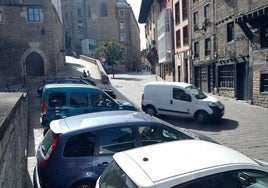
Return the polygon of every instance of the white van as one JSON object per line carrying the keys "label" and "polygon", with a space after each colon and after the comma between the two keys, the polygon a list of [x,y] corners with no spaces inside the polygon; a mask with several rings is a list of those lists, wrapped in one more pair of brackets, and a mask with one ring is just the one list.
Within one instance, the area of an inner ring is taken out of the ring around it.
{"label": "white van", "polygon": [[217,99],[211,96],[208,96],[201,91],[193,85],[188,83],[178,82],[150,82],[144,85],[144,90],[142,96],[142,110],[147,113],[154,116],[157,115],[170,115],[182,117],[187,117],[194,118],[200,123],[205,123],[209,120],[216,120],[221,118],[224,114],[224,105]]}

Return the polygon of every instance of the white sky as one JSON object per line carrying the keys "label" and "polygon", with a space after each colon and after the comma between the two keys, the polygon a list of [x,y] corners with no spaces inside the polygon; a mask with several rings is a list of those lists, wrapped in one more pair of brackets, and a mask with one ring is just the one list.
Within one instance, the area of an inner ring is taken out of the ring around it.
{"label": "white sky", "polygon": [[[138,23],[138,21],[139,16],[141,1],[143,0],[127,0],[128,4],[129,3],[132,8],[134,13],[137,20]],[[141,46],[141,50],[145,49],[146,48],[145,33],[144,28],[145,24],[141,24],[137,23],[139,24],[140,28],[140,32]]]}

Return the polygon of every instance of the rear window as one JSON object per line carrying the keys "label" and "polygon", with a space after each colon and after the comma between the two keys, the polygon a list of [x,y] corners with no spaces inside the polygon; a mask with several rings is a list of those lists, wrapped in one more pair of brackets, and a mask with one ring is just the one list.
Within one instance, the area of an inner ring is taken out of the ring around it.
{"label": "rear window", "polygon": [[68,139],[66,144],[64,148],[63,156],[66,157],[75,157],[92,156],[94,153],[94,151],[96,139],[96,134],[94,133],[83,133],[85,134],[81,134],[73,136],[69,138]]}
{"label": "rear window", "polygon": [[66,106],[66,93],[64,92],[57,92],[55,93],[51,93],[49,96],[49,104],[48,102],[49,107],[57,107],[55,106],[59,107]]}
{"label": "rear window", "polygon": [[50,130],[48,130],[42,142],[41,148],[44,155],[46,155],[49,149],[53,142],[59,135],[60,134],[56,134],[54,133]]}

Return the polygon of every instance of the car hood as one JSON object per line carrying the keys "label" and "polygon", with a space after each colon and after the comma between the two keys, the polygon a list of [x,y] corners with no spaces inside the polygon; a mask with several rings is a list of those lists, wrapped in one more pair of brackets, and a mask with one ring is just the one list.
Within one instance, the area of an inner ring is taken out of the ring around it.
{"label": "car hood", "polygon": [[137,110],[135,106],[131,103],[123,100],[117,99],[116,102],[120,105],[118,106],[122,106],[122,110],[135,110],[136,111]]}
{"label": "car hood", "polygon": [[210,96],[205,97],[207,98],[202,99],[203,101],[210,102],[214,102],[215,103],[219,101],[217,98]]}

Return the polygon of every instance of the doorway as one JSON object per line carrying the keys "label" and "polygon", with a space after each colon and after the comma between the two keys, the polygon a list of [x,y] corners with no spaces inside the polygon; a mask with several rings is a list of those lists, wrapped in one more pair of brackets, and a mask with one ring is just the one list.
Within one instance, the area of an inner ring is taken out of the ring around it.
{"label": "doorway", "polygon": [[42,56],[35,52],[33,52],[31,53],[27,56],[25,63],[26,67],[26,75],[29,76],[43,76],[44,74],[44,62]]}

